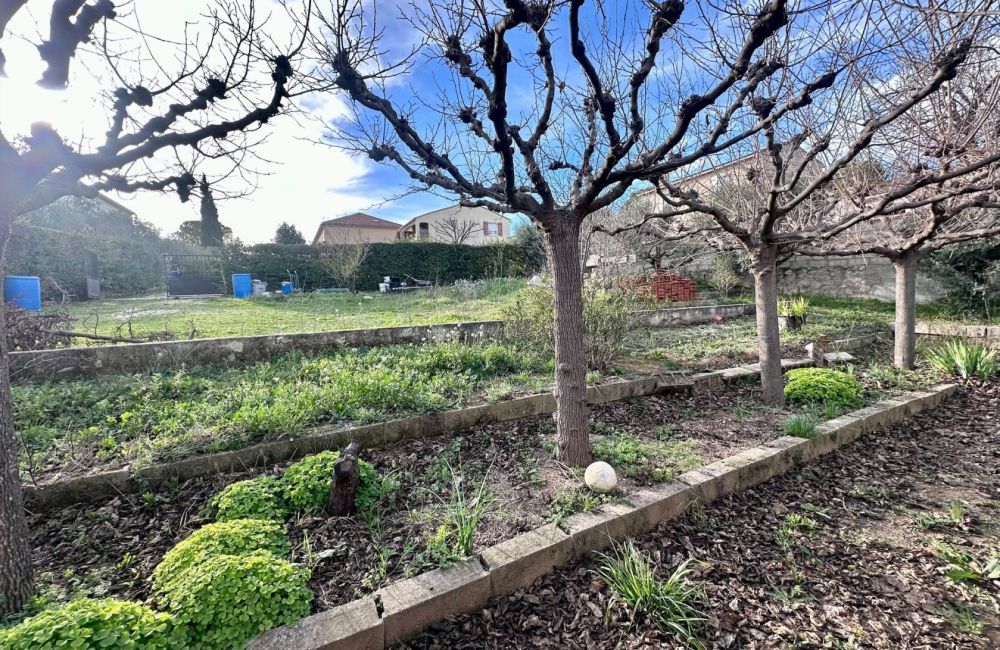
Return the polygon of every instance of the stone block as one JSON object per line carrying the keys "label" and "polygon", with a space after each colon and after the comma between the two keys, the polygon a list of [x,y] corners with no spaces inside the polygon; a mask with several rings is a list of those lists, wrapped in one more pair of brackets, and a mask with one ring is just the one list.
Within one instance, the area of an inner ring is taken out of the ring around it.
{"label": "stone block", "polygon": [[606,504],[599,511],[578,513],[569,517],[562,523],[561,528],[572,537],[573,552],[577,557],[592,551],[602,549],[610,545],[613,541],[622,539],[629,536],[634,536],[634,532],[630,529],[630,525],[635,523],[635,520],[623,519],[621,515],[630,513],[631,508],[618,504]]}
{"label": "stone block", "polygon": [[473,558],[447,569],[438,569],[389,585],[375,593],[376,605],[381,607],[385,644],[389,645],[398,642],[419,631],[428,625],[448,617],[477,610],[485,606],[490,596],[490,574],[483,567],[478,558]]}
{"label": "stone block", "polygon": [[643,534],[654,529],[661,523],[682,516],[693,497],[688,485],[679,481],[672,481],[668,483],[644,488],[628,496],[629,511],[620,515],[625,521],[625,528],[631,531],[633,535]]}
{"label": "stone block", "polygon": [[374,600],[369,596],[303,619],[293,624],[277,628],[250,642],[247,650],[382,650],[385,645],[383,621],[379,618]]}
{"label": "stone block", "polygon": [[549,573],[556,567],[568,561],[573,555],[573,538],[553,524],[548,524],[521,534],[487,549],[481,554],[484,562],[488,568],[490,579],[490,598],[495,598],[528,587],[538,578]]}

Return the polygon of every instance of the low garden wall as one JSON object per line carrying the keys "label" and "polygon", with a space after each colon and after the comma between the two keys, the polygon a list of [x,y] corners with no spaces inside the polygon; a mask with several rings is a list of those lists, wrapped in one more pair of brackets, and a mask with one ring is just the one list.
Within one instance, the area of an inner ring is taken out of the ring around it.
{"label": "low garden wall", "polygon": [[717,318],[728,319],[755,314],[755,305],[751,303],[740,303],[742,304],[696,306],[657,310],[650,310],[638,312],[640,317],[649,327],[661,327],[676,326],[712,322]]}
{"label": "low garden wall", "polygon": [[979,340],[985,344],[1000,348],[1000,325],[964,325],[927,322],[917,322],[915,328],[915,333],[919,335],[932,336],[960,337]]}
{"label": "low garden wall", "polygon": [[956,385],[941,385],[928,392],[914,392],[855,411],[820,425],[813,438],[782,437],[679,476],[672,482],[642,489],[628,496],[625,502],[606,505],[600,511],[579,513],[569,517],[560,525],[548,524],[492,546],[473,558],[448,569],[438,569],[389,585],[368,596],[271,631],[251,642],[249,649],[293,648],[300,650],[382,649],[406,639],[429,625],[452,616],[479,610],[494,600],[531,585],[538,578],[579,556],[606,547],[613,541],[649,532],[664,522],[682,516],[691,504],[704,504],[756,485],[850,443],[864,434],[880,430],[940,404],[955,391]]}
{"label": "low garden wall", "polygon": [[[498,339],[503,333],[504,321],[492,320],[428,325],[220,338],[114,345],[59,348],[50,350],[15,352],[10,354],[11,379],[16,381],[149,372],[179,367],[205,365],[238,366],[267,361],[279,355],[293,351],[318,352],[337,347],[368,347],[399,344],[417,344],[435,341],[470,341]],[[699,306],[639,312],[641,318],[652,327],[712,322],[716,317],[731,318],[754,313],[754,304]]]}
{"label": "low garden wall", "polygon": [[470,341],[499,338],[503,330],[503,321],[480,321],[432,325],[346,330],[325,332],[201,339],[106,346],[71,347],[37,351],[15,352],[10,354],[11,378],[15,381],[157,371],[181,366],[212,365],[235,366],[267,361],[279,355],[293,351],[318,352],[336,347],[366,347],[435,341]]}
{"label": "low garden wall", "polygon": [[[238,450],[200,456],[134,469],[121,469],[44,483],[25,485],[23,489],[29,506],[35,510],[44,511],[76,503],[93,501],[126,493],[139,493],[174,478],[181,481],[213,474],[240,471],[248,468],[268,465],[330,449],[341,449],[355,439],[365,448],[385,446],[399,441],[426,438],[469,429],[480,426],[553,413],[557,407],[552,392],[529,396],[430,414],[353,427],[318,427],[299,437],[265,442]],[[598,404],[654,394],[695,390],[709,390],[727,382],[759,375],[759,364],[691,375],[673,373],[623,381],[615,381],[588,387],[588,403]],[[788,359],[781,362],[785,369],[812,365],[811,359]]]}

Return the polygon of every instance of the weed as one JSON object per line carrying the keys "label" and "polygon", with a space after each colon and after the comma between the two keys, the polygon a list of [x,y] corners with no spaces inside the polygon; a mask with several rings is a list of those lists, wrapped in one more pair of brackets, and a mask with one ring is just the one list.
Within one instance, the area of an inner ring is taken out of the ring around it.
{"label": "weed", "polygon": [[815,434],[817,423],[814,417],[806,414],[794,414],[787,419],[783,426],[784,432],[789,435],[802,438],[812,438]]}
{"label": "weed", "polygon": [[945,522],[938,516],[932,513],[917,512],[914,516],[914,523],[917,529],[921,531],[929,531],[938,530],[944,527]]}
{"label": "weed", "polygon": [[621,431],[611,428],[601,427],[605,434],[593,437],[593,452],[595,457],[607,462],[626,476],[643,478],[656,482],[669,480],[680,471],[685,471],[701,464],[701,457],[696,453],[697,443],[692,440],[673,440],[665,442],[648,442],[629,432]]}
{"label": "weed", "polygon": [[631,539],[621,544],[614,544],[609,554],[598,553],[601,564],[596,573],[608,586],[612,593],[608,608],[618,604],[626,608],[634,622],[641,617],[647,617],[663,629],[675,634],[686,643],[696,648],[704,648],[698,637],[701,628],[707,618],[698,607],[704,597],[701,590],[689,580],[692,571],[690,559],[680,564],[665,582],[655,576],[654,568],[648,558],[637,548]]}
{"label": "weed", "polygon": [[948,515],[952,522],[959,525],[963,520],[965,516],[965,509],[958,501],[952,501],[948,507]]}
{"label": "weed", "polygon": [[789,513],[785,517],[775,534],[775,540],[780,549],[786,553],[790,553],[800,545],[801,531],[812,532],[817,528],[816,522],[808,517],[794,513]]}
{"label": "weed", "polygon": [[1000,580],[1000,556],[993,556],[986,560],[981,560],[965,549],[958,548],[937,540],[932,542],[931,551],[933,556],[949,565],[946,575],[955,582],[967,582],[974,583],[995,580]]}
{"label": "weed", "polygon": [[436,493],[432,493],[443,508],[443,512],[438,519],[438,526],[435,533],[428,541],[428,547],[439,565],[444,566],[455,560],[472,556],[474,533],[482,519],[491,512],[495,504],[495,499],[488,490],[489,468],[479,485],[470,492],[466,491],[462,474],[446,463],[451,479],[451,494],[447,500]]}
{"label": "weed", "polygon": [[966,634],[973,636],[981,636],[984,629],[984,625],[974,610],[969,607],[963,605],[947,606],[943,613],[953,627]]}
{"label": "weed", "polygon": [[614,501],[615,497],[608,494],[598,494],[584,488],[576,488],[558,492],[554,495],[550,504],[550,521],[560,525],[567,517],[580,512],[589,512],[595,510],[603,504]]}

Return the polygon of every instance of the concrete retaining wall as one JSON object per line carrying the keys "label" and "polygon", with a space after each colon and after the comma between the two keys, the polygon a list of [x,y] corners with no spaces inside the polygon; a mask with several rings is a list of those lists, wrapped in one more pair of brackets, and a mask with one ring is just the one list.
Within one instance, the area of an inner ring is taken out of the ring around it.
{"label": "concrete retaining wall", "polygon": [[[75,503],[92,501],[127,493],[137,493],[154,487],[174,477],[182,481],[203,476],[265,466],[330,449],[341,449],[354,439],[366,448],[379,447],[406,440],[427,438],[495,423],[554,413],[556,405],[553,393],[543,393],[504,401],[354,427],[319,427],[298,438],[265,442],[238,450],[194,457],[137,469],[123,469],[24,486],[25,496],[32,509],[44,511]],[[588,403],[599,404],[653,394],[707,389],[729,381],[760,374],[758,365],[692,375],[674,373],[624,381],[615,381],[588,387]],[[785,368],[811,365],[810,359],[782,360]]]}
{"label": "concrete retaining wall", "polygon": [[755,305],[751,302],[742,304],[697,306],[658,310],[639,311],[640,320],[651,327],[659,327],[680,326],[692,324],[712,322],[717,318],[728,319],[755,314]]}
{"label": "concrete retaining wall", "polygon": [[562,526],[545,525],[484,550],[481,554],[448,570],[435,570],[390,585],[369,596],[271,631],[250,643],[250,650],[290,649],[309,650],[384,649],[445,618],[479,610],[490,601],[531,585],[534,580],[573,558],[608,546],[612,541],[647,533],[663,522],[680,517],[693,502],[703,504],[756,485],[852,442],[862,434],[886,428],[923,410],[934,408],[955,391],[955,385],[942,385],[929,392],[914,392],[846,415],[821,425],[812,439],[782,437],[679,476],[677,480],[641,490],[629,496],[626,503],[611,504],[598,511],[570,516]]}
{"label": "concrete retaining wall", "polygon": [[[238,366],[267,361],[279,355],[294,351],[314,353],[338,347],[369,347],[398,344],[418,344],[435,341],[471,342],[497,339],[503,334],[504,321],[496,320],[431,325],[347,330],[323,332],[201,339],[148,343],[63,348],[10,353],[11,379],[15,381],[151,372],[180,367],[204,365]],[[717,316],[729,318],[755,313],[753,304],[700,306],[639,312],[643,319],[654,327],[710,322]]]}
{"label": "concrete retaining wall", "polygon": [[49,350],[10,353],[11,378],[15,381],[157,371],[181,366],[212,365],[237,366],[270,360],[276,356],[293,351],[318,352],[337,347],[365,347],[434,341],[472,341],[498,338],[503,332],[503,321],[482,321],[433,325],[347,330],[324,332],[223,338],[197,339],[182,341],[64,348]]}
{"label": "concrete retaining wall", "polygon": [[977,340],[982,343],[1000,348],[1000,325],[963,325],[926,322],[917,322],[915,328],[915,333],[919,335],[930,336],[960,337]]}

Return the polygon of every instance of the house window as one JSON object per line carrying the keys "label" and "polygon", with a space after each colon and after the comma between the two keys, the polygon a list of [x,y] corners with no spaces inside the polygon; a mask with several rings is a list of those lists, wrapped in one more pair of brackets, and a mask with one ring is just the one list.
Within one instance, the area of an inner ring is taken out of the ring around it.
{"label": "house window", "polygon": [[496,222],[484,222],[484,233],[486,237],[499,237],[501,234],[501,227],[500,223]]}

